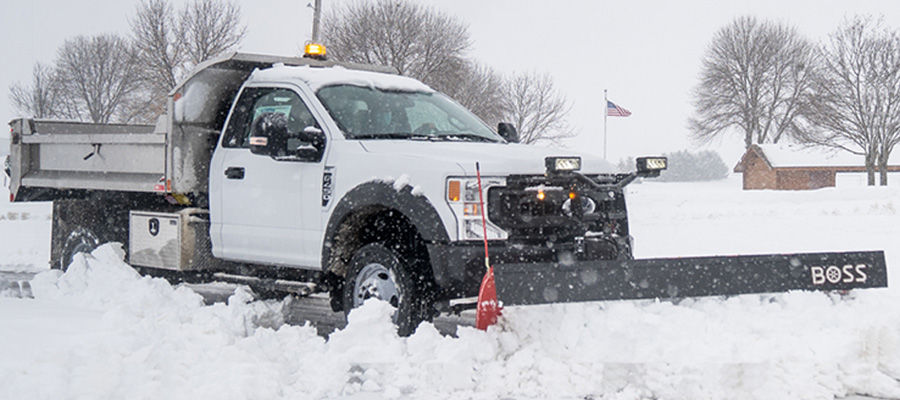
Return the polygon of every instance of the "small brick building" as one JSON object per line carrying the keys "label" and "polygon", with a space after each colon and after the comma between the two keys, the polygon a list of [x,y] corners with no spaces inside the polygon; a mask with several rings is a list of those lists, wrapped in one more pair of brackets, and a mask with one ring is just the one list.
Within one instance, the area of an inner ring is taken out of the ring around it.
{"label": "small brick building", "polygon": [[[782,145],[766,144],[764,145],[751,145],[734,169],[735,173],[743,173],[743,190],[773,189],[778,190],[808,190],[836,186],[836,174],[841,173],[866,173],[863,157],[845,152],[824,152],[818,149],[805,148],[797,145]],[[900,166],[892,165],[888,167],[890,172],[900,172]]]}

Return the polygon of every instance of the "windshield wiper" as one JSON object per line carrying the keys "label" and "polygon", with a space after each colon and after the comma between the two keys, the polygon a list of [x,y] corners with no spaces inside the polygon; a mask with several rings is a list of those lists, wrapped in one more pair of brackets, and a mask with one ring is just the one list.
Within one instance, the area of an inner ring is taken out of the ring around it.
{"label": "windshield wiper", "polygon": [[382,133],[380,134],[356,134],[351,136],[351,139],[400,139],[423,140],[429,140],[433,137],[427,135],[423,135],[407,133]]}
{"label": "windshield wiper", "polygon": [[463,140],[467,141],[490,142],[498,142],[498,141],[484,136],[473,133],[465,132],[460,132],[456,133],[447,133],[439,134],[438,136],[445,139],[450,140]]}
{"label": "windshield wiper", "polygon": [[416,140],[439,141],[461,141],[494,142],[498,141],[487,137],[472,133],[464,132],[456,133],[440,133],[433,135],[409,133],[390,133],[370,134],[372,133],[352,135],[351,139],[363,140],[368,139],[393,139]]}

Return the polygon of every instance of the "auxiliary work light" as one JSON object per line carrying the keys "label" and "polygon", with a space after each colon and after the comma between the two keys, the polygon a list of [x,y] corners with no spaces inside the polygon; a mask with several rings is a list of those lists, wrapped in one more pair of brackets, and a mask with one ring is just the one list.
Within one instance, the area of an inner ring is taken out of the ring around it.
{"label": "auxiliary work light", "polygon": [[667,157],[641,157],[636,159],[636,169],[639,176],[654,177],[659,175],[660,171],[667,169]]}
{"label": "auxiliary work light", "polygon": [[546,169],[548,174],[552,174],[576,171],[580,170],[582,161],[580,157],[545,157],[545,163]]}

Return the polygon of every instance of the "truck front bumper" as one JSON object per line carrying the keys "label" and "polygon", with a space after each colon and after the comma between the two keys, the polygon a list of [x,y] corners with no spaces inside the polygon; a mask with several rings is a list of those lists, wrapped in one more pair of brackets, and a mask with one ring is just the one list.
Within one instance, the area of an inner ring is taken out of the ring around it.
{"label": "truck front bumper", "polygon": [[[632,258],[630,238],[616,237],[603,238],[579,238],[574,241],[561,243],[549,242],[540,245],[513,243],[506,241],[488,241],[491,264],[553,263],[572,264],[581,261],[604,260],[624,260]],[[451,297],[468,297],[477,295],[479,286],[486,269],[483,242],[473,241],[464,242],[431,243],[427,246],[436,283]]]}

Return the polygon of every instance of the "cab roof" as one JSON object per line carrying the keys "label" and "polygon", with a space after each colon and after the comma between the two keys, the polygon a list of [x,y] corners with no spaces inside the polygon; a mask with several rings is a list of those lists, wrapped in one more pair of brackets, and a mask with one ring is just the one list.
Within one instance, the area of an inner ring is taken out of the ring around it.
{"label": "cab roof", "polygon": [[426,85],[414,79],[408,77],[392,74],[347,68],[339,65],[328,67],[310,66],[291,66],[278,64],[270,68],[253,71],[248,81],[272,81],[279,82],[296,80],[304,82],[314,91],[326,86],[339,85],[350,85],[396,91],[423,92],[429,93],[435,91]]}
{"label": "cab roof", "polygon": [[230,52],[220,56],[203,62],[197,65],[189,75],[170,91],[169,95],[172,96],[180,92],[193,81],[202,80],[208,75],[230,75],[243,82],[254,70],[270,68],[275,65],[296,66],[332,67],[339,66],[346,69],[377,72],[387,74],[399,74],[396,68],[386,66],[326,61],[309,58],[279,56],[248,53]]}
{"label": "cab roof", "polygon": [[[309,58],[286,57],[258,54],[231,52],[199,64],[191,73],[169,92],[169,101],[173,106],[169,121],[176,123],[184,123],[202,126],[215,130],[219,130],[235,95],[243,84],[258,69],[263,77],[286,79],[309,79],[319,83],[340,82],[350,80],[359,84],[367,81],[379,85],[383,82],[394,82],[390,77],[401,78],[394,67],[327,61]],[[333,70],[341,72],[319,74],[310,72],[310,70],[328,71]],[[355,75],[354,72],[365,72],[370,75]],[[408,82],[403,85],[412,85]]]}

